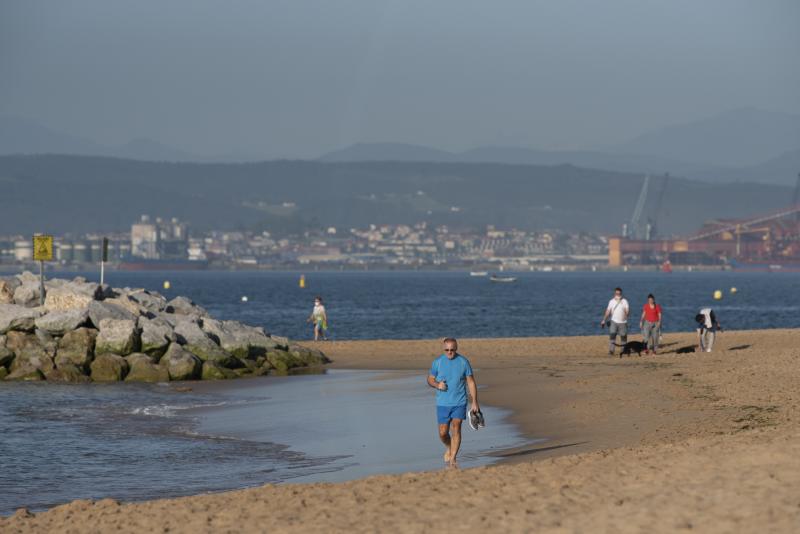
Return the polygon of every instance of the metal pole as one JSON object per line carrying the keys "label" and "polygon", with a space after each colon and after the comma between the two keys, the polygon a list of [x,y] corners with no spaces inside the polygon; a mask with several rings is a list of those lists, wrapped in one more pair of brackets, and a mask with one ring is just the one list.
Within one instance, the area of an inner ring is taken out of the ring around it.
{"label": "metal pole", "polygon": [[44,261],[40,260],[39,264],[40,270],[40,305],[44,306],[45,300],[45,295],[44,272]]}
{"label": "metal pole", "polygon": [[100,278],[100,282],[101,286],[104,285],[104,261],[101,261]]}

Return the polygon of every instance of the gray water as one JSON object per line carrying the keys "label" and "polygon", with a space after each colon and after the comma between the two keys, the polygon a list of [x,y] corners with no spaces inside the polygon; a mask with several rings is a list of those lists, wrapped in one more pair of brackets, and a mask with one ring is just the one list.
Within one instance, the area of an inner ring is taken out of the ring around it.
{"label": "gray water", "polygon": [[[400,372],[330,371],[325,374],[283,377],[266,377],[228,382],[157,385],[130,384],[72,385],[1,383],[0,393],[0,514],[7,514],[24,505],[37,511],[78,498],[98,499],[108,497],[129,501],[186,495],[291,481],[338,481],[376,474],[441,468],[442,448],[437,438],[433,395],[421,376]],[[511,425],[503,422],[504,412],[486,406],[487,428],[477,432],[466,431],[460,464],[465,467],[493,463],[492,451],[522,444],[522,438]],[[188,384],[192,392],[178,391]]]}

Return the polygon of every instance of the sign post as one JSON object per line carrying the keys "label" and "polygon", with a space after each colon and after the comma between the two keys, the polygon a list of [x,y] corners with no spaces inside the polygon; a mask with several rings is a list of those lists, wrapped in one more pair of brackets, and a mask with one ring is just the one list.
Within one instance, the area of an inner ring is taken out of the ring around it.
{"label": "sign post", "polygon": [[109,241],[107,237],[104,237],[102,241],[102,250],[101,263],[100,278],[100,282],[101,286],[104,285],[104,266],[108,259],[108,249]]}
{"label": "sign post", "polygon": [[44,305],[45,300],[44,269],[44,261],[53,261],[53,236],[49,235],[35,235],[33,238],[33,244],[34,260],[39,261],[40,279],[40,305]]}

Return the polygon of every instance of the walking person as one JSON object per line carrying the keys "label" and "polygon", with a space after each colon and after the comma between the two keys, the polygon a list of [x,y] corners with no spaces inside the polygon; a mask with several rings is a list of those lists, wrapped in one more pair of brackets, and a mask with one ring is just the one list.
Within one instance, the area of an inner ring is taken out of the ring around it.
{"label": "walking person", "polygon": [[697,323],[698,345],[700,352],[711,352],[714,344],[716,331],[722,331],[722,328],[713,309],[709,307],[706,307],[701,309],[695,317]]}
{"label": "walking person", "polygon": [[457,352],[458,344],[455,338],[444,338],[444,353],[433,361],[427,381],[428,385],[436,390],[436,411],[439,437],[445,448],[444,461],[449,466],[457,467],[457,455],[460,449],[462,424],[467,415],[467,391],[471,400],[470,412],[480,412],[477,395],[477,388],[472,369],[468,359]]}
{"label": "walking person", "polygon": [[619,335],[622,347],[627,343],[627,336],[628,332],[627,323],[629,312],[629,302],[623,297],[621,288],[615,288],[614,296],[609,302],[600,324],[601,328],[608,326],[609,340],[609,355],[613,355],[616,347],[616,336]]}
{"label": "walking person", "polygon": [[328,330],[327,322],[328,322],[326,310],[323,304],[321,296],[316,296],[314,303],[314,307],[307,321],[314,323],[314,340],[317,341],[321,338],[327,341],[327,328]]}
{"label": "walking person", "polygon": [[651,350],[653,354],[657,354],[662,321],[662,309],[660,305],[656,303],[655,298],[653,294],[649,294],[647,298],[647,302],[644,306],[639,326],[643,336],[643,342],[645,346],[644,354],[648,354]]}

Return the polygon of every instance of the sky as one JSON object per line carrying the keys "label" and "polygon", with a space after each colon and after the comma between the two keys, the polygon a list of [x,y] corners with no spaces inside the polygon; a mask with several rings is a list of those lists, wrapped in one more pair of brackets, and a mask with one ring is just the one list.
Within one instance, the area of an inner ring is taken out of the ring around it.
{"label": "sky", "polygon": [[142,136],[202,156],[311,157],[357,142],[406,142],[457,151],[485,145],[508,145],[547,149],[593,148],[614,145],[661,126],[699,119],[735,108],[750,107],[800,114],[800,2],[793,0],[604,0],[497,1],[447,0],[214,0],[0,0],[0,114],[29,118],[54,129],[114,146]]}

